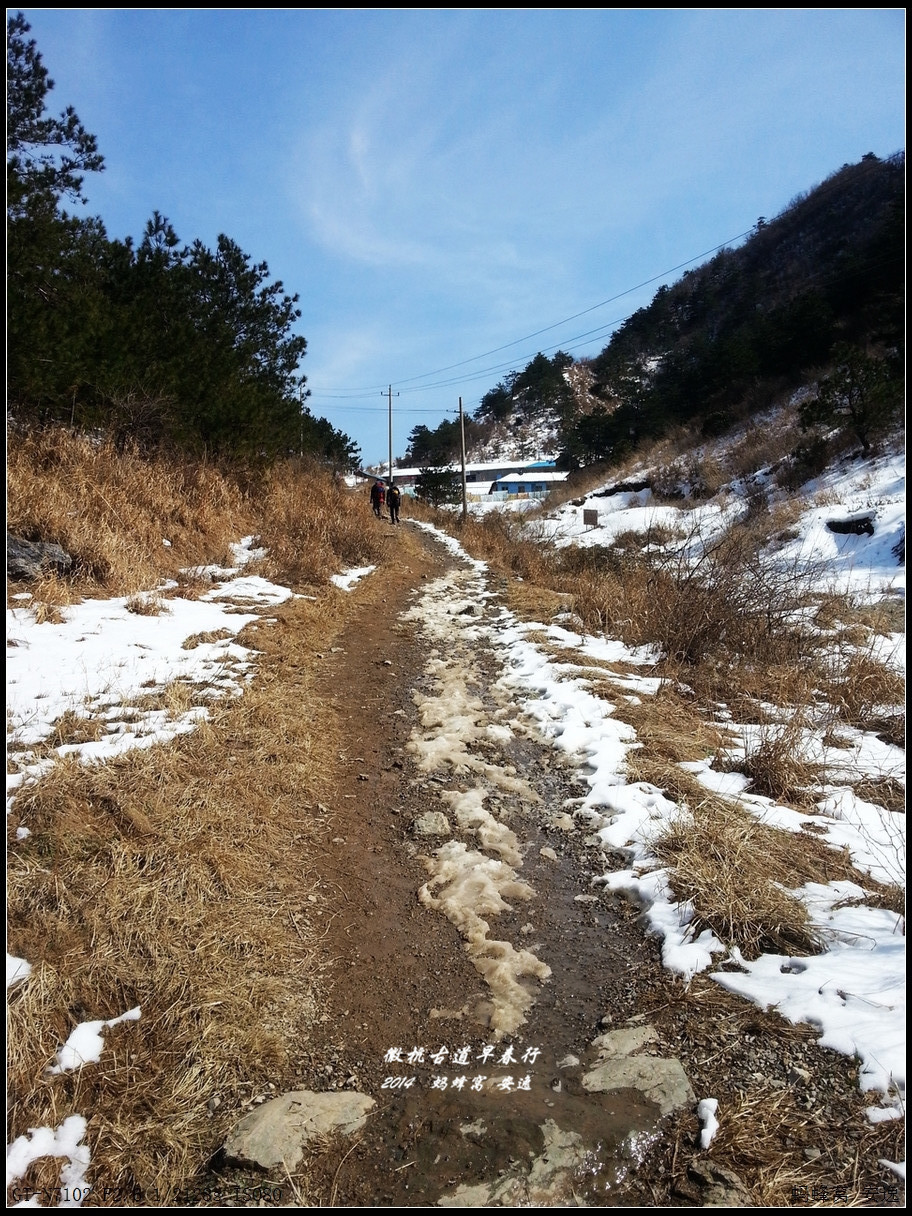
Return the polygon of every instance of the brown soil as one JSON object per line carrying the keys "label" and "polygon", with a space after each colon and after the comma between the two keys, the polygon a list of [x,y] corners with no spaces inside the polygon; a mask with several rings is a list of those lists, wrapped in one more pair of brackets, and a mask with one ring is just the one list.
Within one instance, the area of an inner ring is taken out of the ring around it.
{"label": "brown soil", "polygon": [[[644,933],[636,908],[603,894],[593,902],[590,879],[607,867],[583,832],[564,833],[547,825],[565,799],[581,792],[576,774],[559,766],[553,751],[528,740],[511,744],[508,759],[537,790],[541,804],[511,806],[511,826],[524,843],[523,878],[535,889],[535,901],[497,919],[494,935],[522,945],[521,927],[535,921],[535,951],[553,969],[522,1027],[499,1043],[484,1022],[485,990],[456,929],[444,916],[421,905],[417,893],[429,876],[420,858],[440,842],[415,840],[411,821],[426,810],[444,810],[434,778],[418,772],[405,746],[418,718],[411,692],[426,687],[426,646],[411,623],[399,620],[417,592],[459,560],[414,527],[388,528],[389,554],[380,571],[358,585],[350,620],[323,661],[318,683],[329,729],[345,742],[337,772],[319,799],[324,831],[315,906],[326,929],[319,949],[327,968],[326,1008],[309,1041],[301,1044],[296,1076],[282,1079],[285,1089],[360,1090],[378,1103],[365,1128],[357,1136],[311,1149],[293,1179],[277,1178],[282,1194],[269,1203],[322,1206],[424,1206],[436,1204],[458,1185],[493,1180],[541,1150],[544,1120],[573,1125],[594,1148],[587,1175],[575,1178],[572,1196],[553,1205],[703,1206],[706,1182],[696,1169],[700,1126],[693,1111],[659,1122],[656,1107],[632,1091],[609,1095],[584,1095],[579,1077],[593,1058],[586,1048],[606,1028],[646,1020],[660,1032],[660,1054],[680,1057],[697,1094],[731,1102],[794,1099],[795,1112],[769,1149],[721,1137],[713,1158],[738,1175],[756,1202],[793,1203],[783,1182],[776,1199],[768,1181],[785,1161],[791,1183],[852,1183],[852,1205],[884,1206],[883,1193],[862,1194],[861,1187],[897,1183],[876,1161],[892,1149],[862,1132],[861,1100],[849,1061],[817,1049],[811,1029],[789,1027],[704,982],[701,1005],[661,966],[658,944]],[[530,1077],[529,1091],[484,1093],[434,1089],[434,1078],[459,1073]],[[258,1179],[213,1163],[226,1206],[241,1205]],[[471,1067],[406,1061],[410,1051],[470,1048]],[[523,1068],[477,1062],[484,1046],[541,1053]],[[813,1071],[815,1087],[810,1103],[777,1080],[796,1064]],[[632,1160],[628,1131],[641,1127],[646,1148]],[[493,679],[499,658],[490,652],[478,655],[479,669]],[[479,1119],[489,1127],[485,1137],[466,1133]],[[406,1062],[393,1064],[384,1057],[398,1046]],[[567,1055],[577,1055],[581,1065],[557,1068]],[[557,861],[540,857],[544,845],[555,851]]]}

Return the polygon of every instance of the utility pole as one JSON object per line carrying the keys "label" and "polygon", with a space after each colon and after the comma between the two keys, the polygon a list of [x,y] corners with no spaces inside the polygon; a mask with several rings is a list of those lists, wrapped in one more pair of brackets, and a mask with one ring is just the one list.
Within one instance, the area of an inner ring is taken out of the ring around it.
{"label": "utility pole", "polygon": [[[393,423],[392,400],[393,394],[390,384],[388,390],[389,414],[389,448],[388,485],[392,485],[393,475]],[[395,396],[399,396],[398,391]]]}
{"label": "utility pole", "polygon": [[463,405],[462,398],[460,395],[459,400],[460,434],[461,444],[462,495],[462,518],[464,522],[467,518],[467,500],[466,477],[465,443]]}

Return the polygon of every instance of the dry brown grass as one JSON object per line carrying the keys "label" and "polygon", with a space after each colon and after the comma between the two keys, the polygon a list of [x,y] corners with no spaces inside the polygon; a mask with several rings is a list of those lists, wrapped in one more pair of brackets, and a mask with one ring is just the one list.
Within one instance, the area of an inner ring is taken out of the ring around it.
{"label": "dry brown grass", "polygon": [[[693,703],[692,698],[685,696],[672,681],[665,681],[655,695],[641,699],[639,703],[618,702],[614,716],[634,727],[644,756],[656,761],[664,761],[671,764],[708,759],[719,755],[731,741],[723,730],[709,722]],[[612,699],[611,684],[606,689],[608,699]],[[613,697],[618,695],[615,687]]]}
{"label": "dry brown grass", "polygon": [[324,586],[329,576],[343,567],[359,567],[378,563],[383,555],[383,534],[376,527],[366,494],[351,494],[344,486],[336,485],[328,475],[293,461],[272,470],[265,476],[261,495],[257,501],[259,541],[269,551],[263,567],[267,575],[297,586]]}
{"label": "dry brown grass", "polygon": [[105,734],[105,723],[96,718],[83,716],[72,710],[68,710],[53,723],[53,731],[50,741],[54,747],[70,744],[79,744],[97,740]]}
{"label": "dry brown grass", "polygon": [[8,457],[8,530],[27,539],[58,542],[76,561],[75,581],[112,594],[128,594],[149,588],[161,577],[174,576],[180,567],[227,557],[239,530],[254,531],[244,491],[216,467],[198,463],[144,459],[130,452],[118,452],[111,444],[69,434],[66,430],[47,430],[26,435],[10,433]]}
{"label": "dry brown grass", "polygon": [[755,745],[748,748],[745,757],[737,766],[751,781],[753,791],[779,802],[799,806],[812,806],[819,796],[816,788],[823,777],[820,766],[809,762],[803,756],[806,724],[799,712],[785,722],[762,727]]}
{"label": "dry brown grass", "polygon": [[523,581],[513,580],[505,583],[505,596],[508,607],[521,620],[541,622],[547,622],[572,610],[572,599],[567,595]]}
{"label": "dry brown grass", "polygon": [[382,544],[364,495],[353,495],[321,468],[292,459],[257,474],[176,458],[169,460],[148,458],[57,429],[27,435],[11,435],[8,459],[8,530],[27,539],[58,542],[76,561],[70,579],[50,578],[30,589],[36,602],[61,607],[83,593],[133,596],[131,611],[148,612],[166,593],[150,598],[146,593],[162,579],[177,579],[181,595],[208,588],[209,580],[201,571],[208,565],[234,565],[230,545],[250,534],[270,549],[263,573],[296,585],[324,585],[329,574],[343,567],[377,563],[382,555]]}
{"label": "dry brown grass", "polygon": [[867,777],[853,783],[853,790],[859,798],[884,808],[892,813],[905,813],[905,799],[906,791],[904,783],[890,777]]}
{"label": "dry brown grass", "polygon": [[[281,1079],[315,1012],[314,907],[304,897],[320,886],[312,855],[311,801],[337,762],[338,749],[330,717],[323,713],[319,737],[311,731],[307,703],[313,652],[325,648],[338,624],[310,602],[295,599],[274,612],[279,623],[259,631],[260,672],[246,695],[216,708],[211,722],[163,747],[137,752],[98,768],[64,760],[17,797],[12,825],[27,824],[32,835],[9,843],[9,949],[32,963],[34,971],[10,996],[8,1071],[12,1136],[41,1125],[57,1126],[70,1113],[89,1114],[93,1177],[167,1197],[188,1181],[219,1146],[229,1119],[238,1115],[241,1086]],[[142,1018],[108,1030],[100,1064],[53,1077],[45,1071],[76,1022],[117,1017],[139,1005]],[[27,1183],[58,1172],[47,1162],[31,1169]],[[208,1102],[219,1097],[226,1115],[211,1117]]]}
{"label": "dry brown grass", "polygon": [[707,791],[680,769],[638,758],[636,752],[630,765],[632,777],[658,786],[685,808],[653,844],[654,852],[670,870],[670,882],[677,900],[693,904],[696,936],[707,927],[725,944],[738,947],[747,959],[768,951],[793,955],[818,953],[821,945],[803,903],[789,892],[809,881],[825,882],[855,874],[847,856],[828,849],[809,834],[796,835],[764,825],[754,815]]}
{"label": "dry brown grass", "polygon": [[159,596],[145,594],[128,597],[125,606],[128,611],[136,615],[155,616],[166,614],[170,611]]}
{"label": "dry brown grass", "polygon": [[905,700],[905,680],[899,673],[867,654],[861,652],[852,655],[845,665],[842,677],[838,682],[838,707],[844,720],[854,726],[886,735],[899,746],[904,746]]}
{"label": "dry brown grass", "polygon": [[33,600],[30,606],[32,613],[37,624],[62,624],[66,619],[64,614],[57,605],[38,600]]}
{"label": "dry brown grass", "polygon": [[[904,1159],[904,1120],[870,1124],[863,1113],[871,1100],[858,1086],[857,1066],[819,1046],[819,1029],[786,1021],[775,1011],[758,1007],[729,992],[706,974],[698,974],[687,985],[654,994],[659,1007],[649,1018],[660,1023],[666,1049],[680,1055],[697,1094],[711,1094],[718,1099],[718,1129],[708,1149],[699,1148],[700,1123],[694,1114],[685,1115],[664,1150],[666,1170],[673,1175],[678,1202],[707,1203],[706,1171],[722,1165],[745,1183],[753,1206],[884,1206],[889,1191],[901,1199],[903,1186],[879,1163]],[[794,1062],[811,1071],[810,1087],[788,1074]],[[844,1195],[836,1198],[835,1187],[843,1188]]]}
{"label": "dry brown grass", "polygon": [[746,477],[761,470],[775,466],[787,458],[804,437],[799,425],[795,407],[777,410],[775,426],[748,424],[741,438],[727,448],[725,455],[726,469],[730,477]]}
{"label": "dry brown grass", "polygon": [[[902,1122],[865,1128],[859,1140],[850,1141],[836,1129],[821,1126],[820,1116],[800,1103],[800,1092],[758,1085],[735,1094],[730,1108],[726,1110],[710,1152],[732,1162],[739,1175],[750,1179],[757,1206],[780,1207],[832,1206],[836,1186],[844,1190],[839,1207],[879,1206],[877,1199],[885,1194],[881,1178],[872,1179],[863,1165],[877,1159],[902,1161]],[[821,1155],[813,1160],[794,1151],[795,1145],[804,1145]],[[864,1127],[864,1114],[858,1108],[857,1121]]]}

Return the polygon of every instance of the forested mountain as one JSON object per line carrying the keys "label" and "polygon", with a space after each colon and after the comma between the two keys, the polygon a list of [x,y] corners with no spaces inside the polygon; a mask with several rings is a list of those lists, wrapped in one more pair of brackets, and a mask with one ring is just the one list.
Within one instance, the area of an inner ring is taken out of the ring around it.
{"label": "forested mountain", "polygon": [[[882,160],[869,153],[856,165],[845,165],[820,185],[795,198],[775,220],[759,219],[752,235],[737,249],[724,249],[671,286],[660,287],[650,305],[629,316],[597,358],[576,362],[562,351],[549,358],[539,352],[523,371],[510,373],[485,395],[465,431],[468,447],[483,445],[494,428],[505,434],[544,418],[553,428],[564,468],[621,458],[643,440],[656,438],[682,423],[695,425],[708,434],[718,434],[805,386],[811,389],[801,414],[808,426],[842,420],[864,448],[903,407],[905,249],[903,153]],[[413,459],[431,452],[451,458],[458,453],[458,431],[445,422],[435,433],[419,427],[409,454]]]}
{"label": "forested mountain", "polygon": [[298,369],[308,343],[292,329],[301,313],[280,281],[270,281],[267,264],[255,262],[224,234],[213,251],[197,240],[183,246],[166,217],[154,211],[140,242],[109,240],[100,219],[78,219],[64,211],[64,203],[85,202],[84,176],[104,169],[103,158],[71,107],[52,118],[45,106],[53,85],[21,12],[8,18],[8,412],[18,426],[63,421],[75,427],[104,430],[146,448],[167,444],[195,454],[265,458],[292,453],[309,453],[343,468],[360,462],[354,442],[305,408],[306,380]]}

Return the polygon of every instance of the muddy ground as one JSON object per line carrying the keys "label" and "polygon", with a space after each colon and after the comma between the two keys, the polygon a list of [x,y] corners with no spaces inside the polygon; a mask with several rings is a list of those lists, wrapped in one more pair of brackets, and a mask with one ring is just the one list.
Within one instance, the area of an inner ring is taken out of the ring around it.
{"label": "muddy ground", "polygon": [[[611,864],[584,830],[553,825],[583,791],[581,774],[563,766],[554,750],[524,732],[484,750],[484,762],[521,776],[536,797],[488,785],[491,808],[521,842],[521,878],[535,893],[491,919],[491,937],[531,949],[551,975],[519,981],[534,1002],[514,1032],[495,1033],[491,995],[456,924],[418,897],[430,874],[425,861],[444,841],[415,835],[414,821],[426,812],[451,812],[443,794],[479,783],[478,775],[421,767],[413,743],[424,732],[416,700],[442,693],[428,662],[438,651],[409,610],[445,578],[454,578],[453,607],[462,612],[466,564],[418,528],[388,528],[389,558],[380,571],[358,585],[351,622],[320,663],[320,694],[345,743],[338,779],[309,811],[321,822],[320,886],[312,895],[324,932],[319,949],[326,969],[325,1009],[309,1040],[301,1043],[294,1076],[278,1078],[276,1089],[358,1090],[377,1102],[364,1128],[353,1136],[310,1147],[291,1178],[277,1176],[274,1203],[323,1206],[695,1206],[851,1202],[852,1206],[901,1204],[895,1177],[876,1163],[884,1147],[865,1129],[852,1062],[816,1047],[812,1028],[789,1026],[704,981],[689,993],[661,964],[658,942],[646,934],[637,909],[591,884]],[[704,1152],[695,1105],[664,1117],[653,1101],[634,1089],[588,1094],[581,1079],[597,1058],[591,1043],[608,1029],[653,1026],[655,1054],[681,1060],[697,1100],[712,1095],[727,1110],[777,1106],[782,1127],[761,1146],[729,1131]],[[504,698],[492,696],[502,659],[484,638],[472,642],[469,689],[493,721],[505,722]],[[264,1179],[215,1159],[210,1180],[222,1206],[250,1205],[242,1196]],[[497,579],[490,575],[480,623],[500,611]],[[483,1074],[489,1087],[479,1092],[471,1084]]]}

